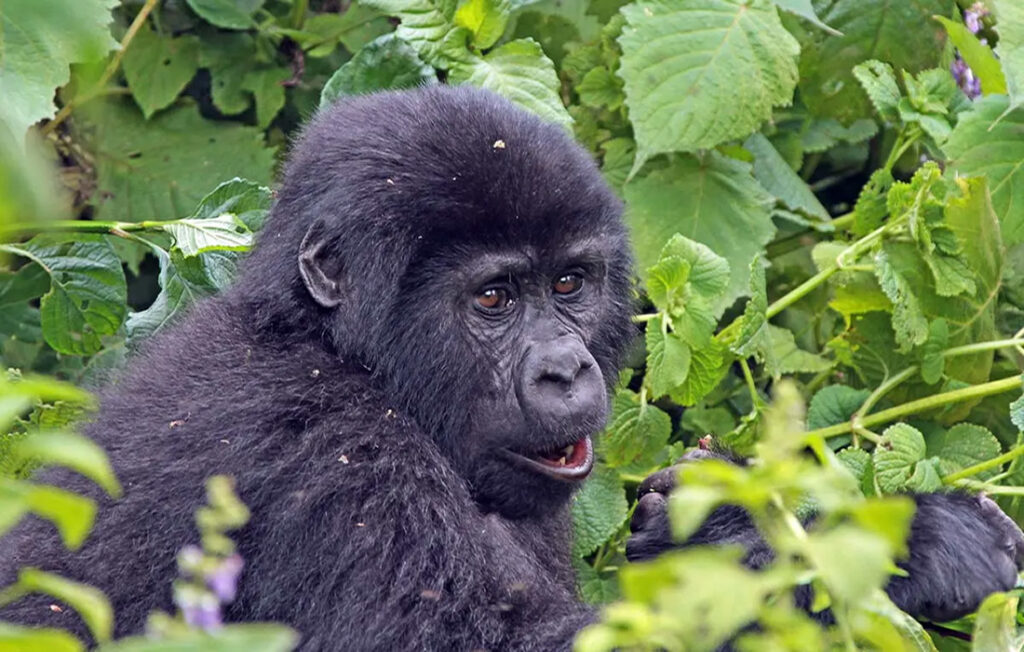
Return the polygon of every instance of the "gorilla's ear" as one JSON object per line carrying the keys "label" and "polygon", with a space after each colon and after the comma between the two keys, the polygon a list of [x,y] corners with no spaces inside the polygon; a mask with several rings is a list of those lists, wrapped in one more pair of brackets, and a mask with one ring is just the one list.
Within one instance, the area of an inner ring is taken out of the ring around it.
{"label": "gorilla's ear", "polygon": [[328,248],[329,239],[326,225],[323,220],[318,219],[308,230],[300,245],[298,259],[300,274],[307,289],[315,301],[326,308],[333,308],[340,304],[343,298],[344,281],[341,261],[331,257]]}

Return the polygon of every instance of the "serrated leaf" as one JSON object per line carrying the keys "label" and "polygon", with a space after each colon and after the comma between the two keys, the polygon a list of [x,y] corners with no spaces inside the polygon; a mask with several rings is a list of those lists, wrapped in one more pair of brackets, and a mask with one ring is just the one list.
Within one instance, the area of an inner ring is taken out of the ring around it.
{"label": "serrated leaf", "polygon": [[645,380],[650,388],[650,398],[655,399],[664,395],[684,382],[688,373],[691,356],[690,346],[676,335],[663,329],[663,317],[659,317],[648,323],[645,338],[647,351]]}
{"label": "serrated leaf", "polygon": [[799,142],[805,152],[810,153],[823,152],[833,147],[840,142],[854,144],[862,142],[874,136],[878,131],[878,125],[873,119],[863,118],[855,121],[847,127],[832,118],[820,118],[808,117],[805,128],[800,135]]}
{"label": "serrated leaf", "polygon": [[1001,62],[1010,99],[1009,105],[1015,108],[1024,105],[1024,6],[1015,0],[992,0],[990,6],[994,8],[997,19],[996,30],[999,36],[996,52]]}
{"label": "serrated leaf", "polygon": [[1003,242],[1010,246],[1024,241],[1024,211],[1021,206],[1024,195],[1024,141],[1024,109],[1009,110],[1010,104],[1006,96],[987,96],[973,103],[971,110],[960,114],[958,122],[942,149],[949,157],[954,168],[964,176],[986,176],[989,183],[992,205],[1001,222]]}
{"label": "serrated leaf", "polygon": [[195,219],[208,219],[228,213],[234,214],[253,232],[260,230],[269,212],[272,202],[272,191],[267,187],[258,183],[237,177],[220,183],[215,189],[201,199],[191,217]]}
{"label": "serrated leaf", "polygon": [[668,314],[673,331],[690,347],[702,347],[710,338],[717,321],[716,305],[725,289],[728,281],[728,263],[705,246],[675,233],[666,243],[656,264],[648,270],[648,295],[657,307]]}
{"label": "serrated leaf", "polygon": [[74,242],[67,243],[47,236],[38,236],[24,245],[0,245],[0,249],[29,259],[40,265],[50,277],[50,289],[41,299],[40,312],[43,334],[48,344],[59,352],[71,355],[88,355],[101,350],[101,337],[116,333],[125,318],[127,294],[126,283],[120,261],[109,243],[102,237],[79,234]]}
{"label": "serrated leaf", "polygon": [[190,8],[210,24],[227,29],[244,30],[256,27],[253,15],[263,4],[264,0],[186,0]]}
{"label": "serrated leaf", "polygon": [[780,200],[789,208],[823,220],[829,218],[829,214],[805,181],[790,167],[768,139],[760,133],[755,133],[744,142],[744,147],[754,155],[753,170],[755,178],[763,185],[765,189]]}
{"label": "serrated leaf", "polygon": [[628,508],[623,485],[618,472],[602,464],[598,464],[579,492],[575,494],[572,507],[573,527],[573,557],[579,559],[593,552],[619,530],[627,516]]}
{"label": "serrated leaf", "polygon": [[622,104],[625,98],[623,91],[623,84],[620,78],[615,75],[605,66],[598,66],[586,73],[575,89],[579,95],[581,104],[597,108],[607,108],[611,110],[617,110]]}
{"label": "serrated leaf", "polygon": [[171,105],[199,69],[200,42],[197,36],[166,37],[145,26],[136,33],[123,58],[123,70],[133,96],[147,119],[157,111]]}
{"label": "serrated leaf", "polygon": [[840,32],[843,36],[831,36],[817,30],[809,30],[801,40],[800,75],[799,90],[800,96],[814,115],[834,117],[844,124],[871,115],[868,97],[855,79],[852,70],[859,64],[870,59],[881,59],[895,69],[915,72],[936,66],[942,53],[942,34],[935,29],[932,15],[950,15],[952,7],[946,0],[918,0],[914,2],[865,3],[860,0],[834,0],[815,4],[821,20]]}
{"label": "serrated leaf", "polygon": [[818,355],[801,349],[797,347],[793,333],[787,329],[769,324],[767,328],[768,339],[767,344],[761,355],[764,360],[766,369],[770,375],[777,379],[786,374],[803,373],[816,373],[825,371],[833,367],[832,363]]}
{"label": "serrated leaf", "polygon": [[[836,457],[860,484],[871,472],[872,470],[872,459],[869,453],[862,449],[849,447],[843,449],[837,453]],[[816,426],[811,426],[808,420],[808,428],[818,427]]]}
{"label": "serrated leaf", "polygon": [[614,138],[601,144],[603,156],[601,171],[606,180],[616,191],[620,191],[627,179],[635,158],[635,143],[630,138]]}
{"label": "serrated leaf", "polygon": [[379,10],[401,20],[394,33],[399,38],[413,46],[425,62],[437,68],[448,69],[458,61],[466,62],[472,59],[466,46],[471,33],[467,28],[455,25],[454,18],[457,0],[363,0],[362,4]]}
{"label": "serrated leaf", "polygon": [[97,61],[119,45],[111,36],[109,26],[112,20],[111,9],[119,4],[117,0],[24,0],[19,2],[5,2],[0,15],[0,86],[3,99],[0,103],[0,124],[6,124],[17,146],[21,147],[25,132],[32,124],[55,115],[54,89],[65,85],[70,79],[69,64]]}
{"label": "serrated leaf", "polygon": [[334,73],[323,88],[320,101],[320,108],[326,107],[341,97],[358,95],[382,90],[408,88],[437,83],[435,71],[421,60],[416,50],[393,34],[386,34],[363,47]]}
{"label": "serrated leaf", "polygon": [[882,441],[876,446],[873,456],[876,483],[884,493],[895,493],[906,487],[916,470],[917,463],[925,458],[926,445],[923,435],[915,428],[906,424],[900,423],[889,427],[884,431]]}
{"label": "serrated leaf", "polygon": [[188,218],[161,223],[160,228],[174,238],[174,247],[184,256],[189,257],[210,251],[244,251],[250,249],[253,242],[253,234],[239,218],[231,213],[224,213],[215,217],[200,219]]}
{"label": "serrated leaf", "polygon": [[619,74],[625,82],[626,99],[638,148],[634,174],[650,156],[664,152],[697,150],[749,135],[771,116],[772,107],[790,104],[797,79],[796,59],[800,49],[795,39],[783,28],[774,5],[766,0],[709,0],[695,5],[668,0],[652,0],[629,4],[621,9],[628,23],[618,40],[623,52]]}
{"label": "serrated leaf", "polygon": [[485,50],[491,47],[503,34],[511,13],[511,8],[509,0],[467,0],[456,11],[454,17],[455,24],[466,28],[471,32],[473,44],[480,50]]}
{"label": "serrated leaf", "polygon": [[818,17],[814,10],[811,0],[773,0],[774,4],[780,9],[801,17],[810,22],[817,27],[833,35],[841,35],[841,33],[822,22]]}
{"label": "serrated leaf", "polygon": [[572,125],[572,119],[562,103],[559,93],[560,84],[552,62],[544,53],[540,45],[532,39],[526,38],[506,43],[483,56],[453,65],[449,72],[449,80],[453,83],[468,83],[496,92],[524,108],[535,113],[545,120],[566,126]]}
{"label": "serrated leaf", "polygon": [[[969,423],[960,423],[945,431],[930,433],[927,439],[928,454],[939,458],[939,471],[945,476],[996,457],[1003,453],[998,439],[985,427]],[[1001,471],[998,467],[978,473],[975,477],[980,480],[989,479]]]}
{"label": "serrated leaf", "polygon": [[866,389],[857,389],[843,385],[832,385],[823,388],[814,394],[810,402],[807,414],[807,429],[812,430],[847,422],[860,407],[871,393]]}
{"label": "serrated leaf", "polygon": [[209,70],[210,76],[210,95],[213,103],[220,112],[229,115],[240,113],[248,108],[251,100],[250,95],[243,87],[246,74],[252,67],[256,49],[256,42],[250,34],[242,32],[217,32],[213,34],[204,34],[200,46],[200,66]]}
{"label": "serrated leaf", "polygon": [[[1011,422],[1019,431],[1024,432],[1024,394],[1010,404],[1010,410],[1009,408]],[[1024,376],[1022,376],[1022,383],[1024,383]]]}
{"label": "serrated leaf", "polygon": [[984,600],[977,610],[972,639],[972,650],[982,651],[993,650],[1019,650],[1024,642],[1024,638],[1019,631],[1017,624],[1017,616],[1019,597],[1008,593],[993,593]]}
{"label": "serrated leaf", "polygon": [[926,493],[938,491],[943,486],[938,465],[940,461],[934,458],[929,458],[918,462],[915,466],[911,477],[905,482],[904,489],[919,493]]}
{"label": "serrated leaf", "polygon": [[932,273],[936,291],[941,296],[946,296],[950,297],[962,294],[974,295],[976,291],[976,286],[973,279],[973,272],[967,265],[957,258],[936,252],[925,259]]}
{"label": "serrated leaf", "polygon": [[745,306],[739,333],[735,341],[730,344],[732,351],[740,356],[746,357],[754,354],[759,348],[763,349],[769,337],[767,330],[768,325],[766,312],[768,305],[766,291],[766,283],[764,267],[760,256],[756,256],[750,266],[750,299]]}
{"label": "serrated leaf", "polygon": [[989,46],[983,43],[962,23],[953,21],[941,15],[934,18],[943,25],[949,37],[950,42],[956,47],[960,55],[980,81],[981,89],[984,94],[1005,94],[1007,90],[1006,81],[998,60]]}
{"label": "serrated leaf", "polygon": [[665,242],[676,233],[681,233],[726,259],[730,272],[729,285],[714,305],[716,315],[748,291],[748,272],[750,261],[763,250],[776,231],[771,219],[771,207],[774,202],[752,176],[751,165],[710,151],[701,159],[689,155],[677,157],[669,166],[654,171],[625,185],[623,192],[627,205],[627,219],[640,270],[644,270],[656,262]]}
{"label": "serrated leaf", "polygon": [[857,65],[853,69],[853,75],[861,85],[879,114],[882,118],[891,121],[895,121],[899,118],[898,107],[901,97],[901,93],[891,66],[885,63],[875,60],[869,60]]}
{"label": "serrated leaf", "polygon": [[291,71],[282,67],[261,67],[248,71],[244,76],[241,87],[253,94],[256,108],[256,123],[258,128],[264,129],[269,125],[284,106],[286,100],[284,84],[292,75]]}
{"label": "serrated leaf", "polygon": [[919,353],[921,378],[928,384],[935,384],[941,379],[945,366],[945,357],[941,354],[948,347],[949,337],[948,325],[944,319],[940,318],[929,323],[927,340],[921,348]]}
{"label": "serrated leaf", "polygon": [[698,348],[692,349],[690,367],[685,383],[671,392],[671,398],[682,406],[690,406],[699,402],[715,388],[725,375],[728,369],[728,364],[732,361],[725,356],[728,352],[726,347],[715,339],[711,339],[708,345]]}
{"label": "serrated leaf", "polygon": [[113,497],[118,497],[121,492],[121,487],[103,450],[88,438],[71,432],[39,432],[27,437],[16,444],[12,455],[21,460],[30,460],[40,466],[59,465],[73,470],[90,479],[103,488]]}
{"label": "serrated leaf", "polygon": [[889,253],[884,249],[875,256],[875,273],[882,290],[893,304],[893,313],[892,324],[901,353],[906,352],[924,342],[928,335],[928,322],[910,286],[900,273],[891,265]]}
{"label": "serrated leaf", "polygon": [[617,578],[617,573],[606,570],[604,577],[585,561],[576,559],[573,564],[577,574],[577,582],[580,594],[584,602],[593,605],[600,605],[610,603],[620,597]]}
{"label": "serrated leaf", "polygon": [[641,403],[635,393],[628,390],[620,390],[615,395],[612,405],[612,412],[609,424],[599,441],[599,449],[606,463],[613,468],[629,465],[651,458],[664,447],[671,432],[671,422],[667,414],[653,405]]}
{"label": "serrated leaf", "polygon": [[[264,185],[270,181],[274,163],[274,150],[264,146],[262,131],[232,123],[205,121],[190,103],[180,102],[146,122],[134,107],[123,101],[97,102],[82,108],[92,118],[93,136],[89,141],[97,166],[97,192],[93,195],[97,219],[121,221],[165,220],[188,215],[209,189],[212,180],[239,176]],[[86,110],[98,105],[94,114]]]}

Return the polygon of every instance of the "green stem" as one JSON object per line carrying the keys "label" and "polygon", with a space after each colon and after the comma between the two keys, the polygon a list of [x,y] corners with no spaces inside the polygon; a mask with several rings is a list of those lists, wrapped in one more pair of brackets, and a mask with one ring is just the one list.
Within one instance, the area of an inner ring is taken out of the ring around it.
{"label": "green stem", "polygon": [[635,323],[645,323],[651,321],[656,318],[661,314],[659,313],[653,313],[647,314],[634,315],[631,320]]}
{"label": "green stem", "polygon": [[760,397],[757,392],[756,383],[755,385],[754,379],[746,359],[740,358],[738,361],[741,367],[747,387],[751,397],[752,403],[752,410],[755,414],[758,412],[762,404]]}
{"label": "green stem", "polygon": [[1000,456],[984,461],[943,477],[943,483],[950,484],[959,480],[973,476],[988,470],[1000,467],[1004,463],[1011,461],[1024,454],[1024,445],[1014,448]]}
{"label": "green stem", "polygon": [[[1022,388],[1021,378],[1017,375],[1002,379],[938,394],[901,404],[865,417],[859,425],[866,428],[896,420],[900,418],[946,405],[984,397]],[[818,436],[828,438],[850,433],[853,429],[851,421],[806,432],[807,437]]]}
{"label": "green stem", "polygon": [[294,2],[289,20],[290,25],[294,29],[299,29],[303,26],[307,12],[308,0],[294,0]]}
{"label": "green stem", "polygon": [[1024,486],[1010,486],[996,485],[989,483],[975,481],[963,479],[956,482],[955,486],[975,491],[980,491],[990,495],[1003,495],[1024,496]]}

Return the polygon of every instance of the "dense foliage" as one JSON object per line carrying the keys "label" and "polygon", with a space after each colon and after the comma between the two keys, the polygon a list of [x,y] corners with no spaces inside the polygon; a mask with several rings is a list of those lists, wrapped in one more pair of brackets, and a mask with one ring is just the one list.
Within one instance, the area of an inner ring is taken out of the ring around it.
{"label": "dense foliage", "polygon": [[[1015,0],[886,2],[879,0],[265,0],[9,0],[0,6],[0,279],[0,357],[8,371],[0,390],[0,534],[30,511],[54,521],[71,548],[82,542],[92,523],[92,502],[25,479],[38,463],[69,464],[114,493],[119,489],[101,453],[66,429],[90,410],[86,395],[37,374],[85,385],[102,381],[133,347],[230,282],[238,256],[250,247],[271,201],[269,186],[286,141],[309,113],[343,95],[432,83],[469,83],[489,88],[576,133],[625,202],[638,263],[638,341],[598,446],[600,463],[576,500],[574,556],[584,600],[608,605],[576,643],[581,650],[631,649],[708,650],[737,635],[742,649],[1020,649],[1019,591],[991,596],[975,616],[950,624],[918,623],[895,608],[881,590],[902,548],[913,505],[899,493],[953,488],[987,492],[1024,524],[1024,397],[1024,6]],[[755,457],[749,468],[710,462],[688,466],[671,503],[675,533],[685,538],[717,504],[742,504],[779,554],[772,566],[756,574],[743,568],[735,549],[692,549],[624,568],[623,548],[636,484],[707,437]],[[30,569],[0,600],[28,591],[50,592],[81,610],[101,641],[111,624],[101,595]],[[817,609],[832,608],[836,625],[823,630],[789,604],[794,587],[811,583]],[[199,569],[231,558],[225,547],[186,554],[185,579],[209,602]],[[185,614],[155,619],[157,632],[203,645],[193,626],[217,624]],[[0,624],[0,641],[46,641],[54,649],[79,649],[61,632],[30,633]],[[267,649],[289,645],[289,633],[274,629]],[[811,528],[801,519],[813,508],[819,515]]]}

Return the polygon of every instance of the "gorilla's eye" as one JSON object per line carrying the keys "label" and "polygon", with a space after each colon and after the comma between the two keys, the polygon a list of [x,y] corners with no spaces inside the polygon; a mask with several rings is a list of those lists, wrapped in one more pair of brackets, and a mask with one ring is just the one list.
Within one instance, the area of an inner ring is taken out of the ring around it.
{"label": "gorilla's eye", "polygon": [[482,288],[476,295],[475,300],[476,304],[481,308],[489,312],[501,312],[513,306],[515,302],[514,294],[510,288],[501,286],[490,286]]}
{"label": "gorilla's eye", "polygon": [[553,285],[553,290],[556,294],[567,295],[573,294],[582,288],[584,282],[582,275],[575,273],[567,273],[556,279]]}

